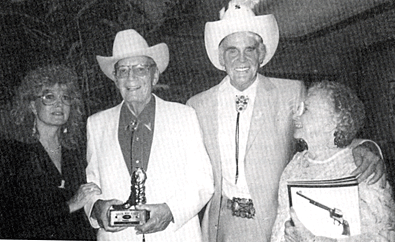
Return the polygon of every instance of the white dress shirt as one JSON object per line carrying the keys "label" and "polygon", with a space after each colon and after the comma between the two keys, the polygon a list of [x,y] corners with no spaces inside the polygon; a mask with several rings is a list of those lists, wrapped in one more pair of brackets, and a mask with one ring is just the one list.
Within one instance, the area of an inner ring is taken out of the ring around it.
{"label": "white dress shirt", "polygon": [[[231,199],[234,197],[247,198],[251,198],[248,188],[245,175],[245,165],[244,160],[248,136],[257,88],[257,82],[255,81],[252,85],[242,92],[233,87],[230,83],[229,77],[225,77],[228,79],[219,87],[218,98],[219,109],[218,114],[218,121],[219,125],[218,134],[222,165],[223,187],[223,195]],[[249,100],[246,109],[240,113],[239,124],[239,160],[238,164],[239,174],[237,182],[235,182],[236,170],[236,145],[235,141],[237,112],[236,107],[236,95],[240,96],[241,95],[248,96]]]}

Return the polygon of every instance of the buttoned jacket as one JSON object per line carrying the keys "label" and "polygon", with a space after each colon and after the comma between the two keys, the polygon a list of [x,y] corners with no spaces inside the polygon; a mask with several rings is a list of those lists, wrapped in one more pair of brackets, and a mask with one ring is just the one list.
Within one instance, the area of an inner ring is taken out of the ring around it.
{"label": "buttoned jacket", "polygon": [[[194,110],[184,105],[165,101],[155,96],[156,100],[155,127],[151,151],[147,169],[146,192],[147,204],[166,203],[170,208],[175,220],[164,231],[145,235],[147,241],[201,241],[202,239],[199,221],[197,214],[213,195],[213,181],[211,165],[203,143],[199,124]],[[118,126],[122,103],[116,107],[100,112],[89,117],[87,125],[88,148],[87,153],[88,166],[86,170],[88,182],[94,182],[101,188],[102,194],[92,199],[85,207],[85,211],[88,216],[93,227],[98,228],[99,226],[96,220],[90,217],[92,206],[97,199],[109,200],[114,198],[125,202],[130,194],[131,179],[118,140]],[[98,233],[98,240],[142,241],[141,235],[136,237],[134,227],[122,231],[113,233],[100,229]]]}
{"label": "buttoned jacket", "polygon": [[[258,74],[257,79],[258,83],[257,90],[247,143],[246,152],[244,159],[245,167],[245,174],[249,191],[254,203],[256,214],[254,221],[257,241],[269,241],[273,224],[276,216],[278,187],[281,174],[287,163],[291,158],[293,153],[293,124],[292,117],[305,94],[305,89],[303,83],[299,81],[266,77]],[[203,133],[204,142],[211,161],[214,173],[215,193],[207,207],[203,221],[203,232],[204,240],[212,242],[216,241],[220,210],[220,204],[222,192],[222,167],[226,165],[221,160],[218,139],[218,115],[218,91],[221,83],[189,99],[187,104],[195,108]],[[240,241],[243,241],[243,234],[240,230]]]}

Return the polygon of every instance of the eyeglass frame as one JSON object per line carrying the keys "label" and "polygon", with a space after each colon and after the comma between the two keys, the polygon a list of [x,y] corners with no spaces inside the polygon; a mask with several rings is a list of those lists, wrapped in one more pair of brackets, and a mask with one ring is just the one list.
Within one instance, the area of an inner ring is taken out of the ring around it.
{"label": "eyeglass frame", "polygon": [[305,103],[306,102],[302,101],[297,108],[295,113],[293,114],[297,117],[298,117],[302,115],[305,111]]}
{"label": "eyeglass frame", "polygon": [[[71,106],[72,105],[72,101],[76,99],[75,98],[69,95],[61,94],[63,95],[56,95],[53,93],[50,92],[48,93],[37,96],[37,98],[40,98],[43,105],[47,106],[51,106],[57,103],[58,100],[60,99],[62,103],[63,104],[67,106]],[[51,94],[58,97],[51,103],[46,103],[45,100],[45,96],[49,95],[47,94]],[[69,105],[68,102],[67,104],[64,98],[66,96],[70,97],[70,101]]]}
{"label": "eyeglass frame", "polygon": [[[120,65],[119,67],[117,62],[114,69],[114,76],[118,78],[126,78],[130,77],[130,72],[133,71],[133,74],[139,77],[144,77],[148,75],[149,73],[150,68],[151,68],[157,65],[153,63],[149,64],[145,64],[129,65]],[[128,69],[127,75],[123,76],[118,75],[120,66],[121,67],[127,67]],[[147,72],[141,75],[136,73],[135,70],[138,67],[142,67],[144,68],[144,72]]]}

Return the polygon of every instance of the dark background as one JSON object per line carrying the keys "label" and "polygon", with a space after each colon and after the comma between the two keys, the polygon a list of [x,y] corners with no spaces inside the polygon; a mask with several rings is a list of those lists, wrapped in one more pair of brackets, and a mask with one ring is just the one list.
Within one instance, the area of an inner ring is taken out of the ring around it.
{"label": "dark background", "polygon": [[[124,29],[133,28],[145,37],[150,45],[164,42],[168,44],[170,51],[170,65],[161,77],[155,93],[164,99],[184,103],[193,95],[214,86],[224,77],[225,73],[215,69],[207,58],[203,41],[204,23],[218,20],[219,10],[228,4],[228,0],[106,0],[3,0],[0,5],[0,135],[6,138],[13,138],[16,130],[8,116],[15,88],[28,70],[50,63],[70,63],[80,75],[80,84],[83,91],[87,116],[120,103],[120,98],[112,82],[102,74],[95,59],[95,55],[112,56],[112,45],[116,32]],[[260,72],[268,76],[303,80],[308,86],[311,82],[327,79],[342,82],[355,89],[364,103],[367,111],[367,122],[360,136],[374,140],[382,147],[390,176],[393,172],[395,156],[394,146],[395,67],[395,2],[390,0],[261,0],[254,10],[258,14],[274,14],[278,22],[280,33],[280,42],[275,56]]]}

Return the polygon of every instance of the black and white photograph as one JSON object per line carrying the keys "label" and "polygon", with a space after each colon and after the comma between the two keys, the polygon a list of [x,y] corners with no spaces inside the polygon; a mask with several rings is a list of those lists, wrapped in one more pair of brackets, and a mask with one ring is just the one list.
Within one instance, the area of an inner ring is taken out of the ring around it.
{"label": "black and white photograph", "polygon": [[[0,240],[10,240],[174,242],[238,242],[251,241],[268,242],[395,241],[395,2],[391,0],[3,0],[0,4]],[[343,183],[352,178],[352,186]]]}

